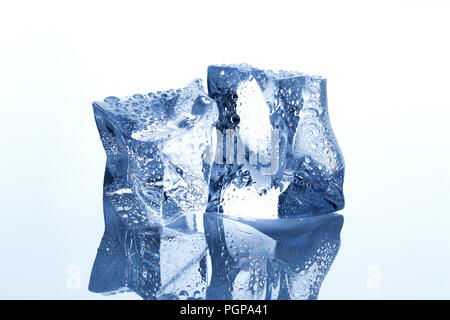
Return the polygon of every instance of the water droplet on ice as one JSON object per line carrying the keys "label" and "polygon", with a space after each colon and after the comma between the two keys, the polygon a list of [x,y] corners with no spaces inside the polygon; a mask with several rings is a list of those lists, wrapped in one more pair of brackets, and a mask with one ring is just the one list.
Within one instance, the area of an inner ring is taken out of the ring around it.
{"label": "water droplet on ice", "polygon": [[113,104],[119,101],[120,101],[120,99],[114,96],[110,96],[104,99],[104,100],[106,103]]}
{"label": "water droplet on ice", "polygon": [[180,292],[179,295],[179,299],[182,300],[187,300],[189,296],[188,292],[187,292],[184,290]]}
{"label": "water droplet on ice", "polygon": [[239,114],[238,116],[236,113],[232,115],[231,118],[231,122],[234,124],[239,124],[240,120]]}

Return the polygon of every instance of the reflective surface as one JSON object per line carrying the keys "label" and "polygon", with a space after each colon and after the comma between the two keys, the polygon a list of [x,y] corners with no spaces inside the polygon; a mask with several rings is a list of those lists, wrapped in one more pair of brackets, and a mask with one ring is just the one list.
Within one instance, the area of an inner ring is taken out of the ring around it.
{"label": "reflective surface", "polygon": [[323,281],[339,249],[340,243],[340,233],[343,223],[343,216],[335,213],[312,217],[271,220],[252,220],[234,219],[209,213],[209,214],[184,217],[170,226],[152,229],[128,229],[122,226],[120,219],[110,221],[111,225],[102,239],[92,271],[89,289],[94,292],[108,294],[129,291],[133,291],[145,299],[317,299]]}

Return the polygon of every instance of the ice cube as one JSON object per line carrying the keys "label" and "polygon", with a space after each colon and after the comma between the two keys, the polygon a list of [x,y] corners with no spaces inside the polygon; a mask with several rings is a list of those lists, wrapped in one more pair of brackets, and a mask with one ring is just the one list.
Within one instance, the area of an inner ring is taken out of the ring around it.
{"label": "ice cube", "polygon": [[318,297],[320,287],[336,256],[340,245],[340,233],[343,223],[343,216],[334,213],[311,217],[284,219],[277,220],[267,219],[249,220],[230,218],[209,213],[205,215],[205,232],[212,263],[211,280],[207,290],[206,299],[279,299],[283,300],[314,299]]}
{"label": "ice cube", "polygon": [[220,115],[220,120],[217,126],[219,132],[216,154],[216,160],[212,168],[208,209],[211,212],[218,212],[231,216],[269,218],[296,216],[307,216],[333,212],[344,208],[343,185],[344,161],[330,124],[327,105],[326,80],[320,77],[305,75],[298,72],[285,72],[263,71],[246,64],[234,65],[209,66],[208,71],[208,94],[217,101]]}
{"label": "ice cube", "polygon": [[218,117],[218,112],[215,102],[206,95],[200,80],[195,80],[185,88],[143,95],[138,93],[126,98],[108,97],[102,101],[97,101],[93,103],[95,118],[107,156],[104,184],[104,210],[116,211],[127,225],[148,226],[166,225],[187,214],[203,213],[206,206],[211,163],[213,159],[213,129]]}

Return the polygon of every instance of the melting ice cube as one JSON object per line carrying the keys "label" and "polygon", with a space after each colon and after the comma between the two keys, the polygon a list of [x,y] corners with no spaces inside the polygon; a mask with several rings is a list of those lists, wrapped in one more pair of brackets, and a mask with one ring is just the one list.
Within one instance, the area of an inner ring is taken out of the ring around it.
{"label": "melting ice cube", "polygon": [[215,102],[206,95],[200,80],[195,80],[185,88],[143,95],[139,94],[124,98],[108,97],[102,101],[98,101],[93,104],[96,122],[107,156],[104,184],[104,211],[107,216],[107,210],[117,213],[123,220],[125,224],[141,226],[150,225],[155,226],[168,224],[187,214],[202,213],[206,206],[211,163],[213,159],[212,134],[218,114]]}
{"label": "melting ice cube", "polygon": [[[108,293],[132,290],[145,299],[309,299],[317,297],[321,284],[339,248],[342,216],[328,213],[344,208],[343,190],[344,161],[330,125],[327,107],[325,79],[305,75],[295,72],[279,72],[263,71],[247,65],[211,66],[208,70],[208,98],[199,79],[181,89],[122,98],[110,97],[94,103],[95,118],[107,156],[103,201],[106,227],[91,274],[90,291]],[[302,218],[272,220],[272,218],[302,216]],[[205,220],[201,220],[206,209]],[[230,216],[247,217],[238,219]]]}
{"label": "melting ice cube", "polygon": [[280,72],[264,71],[242,63],[242,65],[209,66],[208,71],[208,94],[217,101],[220,115],[220,120],[217,127],[219,133],[215,160],[211,175],[208,211],[221,213],[231,216],[267,218],[294,216],[306,216],[333,212],[342,209],[344,205],[343,189],[344,163],[342,155],[330,125],[327,105],[326,80],[320,77],[310,76],[295,72]]}

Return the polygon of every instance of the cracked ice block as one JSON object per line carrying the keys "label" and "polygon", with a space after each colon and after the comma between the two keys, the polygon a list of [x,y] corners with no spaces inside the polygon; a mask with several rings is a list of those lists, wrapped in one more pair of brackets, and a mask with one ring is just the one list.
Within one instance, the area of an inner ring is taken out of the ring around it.
{"label": "cracked ice block", "polygon": [[105,218],[109,213],[118,215],[127,228],[166,225],[188,214],[203,213],[206,206],[211,163],[213,159],[212,134],[218,114],[215,102],[206,95],[200,80],[195,80],[186,87],[181,89],[147,94],[149,95],[135,94],[131,97],[119,98],[110,96],[93,104],[95,118],[102,142],[107,155],[107,159],[104,182],[104,208]]}
{"label": "cracked ice block", "polygon": [[317,299],[322,283],[338,252],[340,244],[340,234],[343,223],[343,216],[333,213],[318,216],[293,219],[272,220],[268,219],[248,220],[230,218],[207,213],[204,218],[206,238],[212,263],[211,280],[206,293],[206,299],[277,300],[294,300]]}
{"label": "cracked ice block", "polygon": [[344,160],[330,124],[327,105],[326,80],[320,77],[306,75],[296,72],[276,72],[260,70],[246,64],[235,65],[209,66],[208,71],[208,89],[210,97],[216,100],[219,109],[218,138],[215,161],[211,174],[208,211],[221,213],[232,216],[270,218],[297,216],[308,216],[333,212],[344,208],[343,186],[344,170]]}

